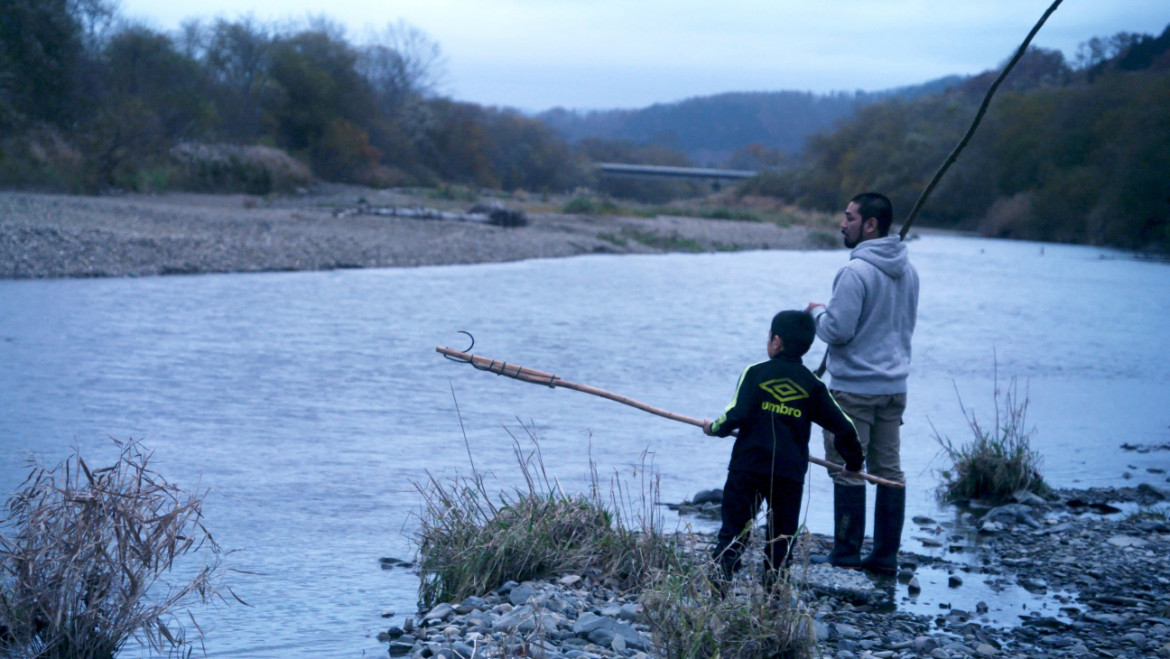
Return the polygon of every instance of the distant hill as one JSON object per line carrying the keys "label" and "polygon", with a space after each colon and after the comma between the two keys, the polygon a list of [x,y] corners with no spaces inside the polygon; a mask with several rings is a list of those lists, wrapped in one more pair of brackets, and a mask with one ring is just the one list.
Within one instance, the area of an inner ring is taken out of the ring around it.
{"label": "distant hill", "polygon": [[579,112],[557,108],[536,116],[570,142],[591,138],[628,141],[638,144],[663,146],[685,153],[694,165],[717,166],[724,164],[733,152],[753,143],[788,154],[799,153],[810,135],[833,128],[837,123],[852,118],[861,106],[895,97],[909,100],[940,92],[963,83],[965,77],[949,76],[918,85],[877,92],[842,92],[827,94],[792,91],[764,92],[735,92],[696,98],[634,110],[606,110]]}

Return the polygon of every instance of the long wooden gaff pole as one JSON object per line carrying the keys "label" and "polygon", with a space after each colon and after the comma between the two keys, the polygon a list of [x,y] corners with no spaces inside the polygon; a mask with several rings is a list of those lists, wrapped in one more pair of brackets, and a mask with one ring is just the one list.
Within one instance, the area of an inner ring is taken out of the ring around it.
{"label": "long wooden gaff pole", "polygon": [[[618,402],[662,417],[703,428],[703,420],[671,412],[610,391],[565,380],[556,375],[483,357],[446,347],[436,347],[436,351],[454,360],[467,363],[479,370],[483,370],[525,382],[544,385],[553,388],[558,387],[572,389]],[[902,488],[904,484],[860,472],[856,476],[873,483],[893,487]],[[841,465],[811,456],[809,461],[828,469],[839,471],[845,468]]]}
{"label": "long wooden gaff pole", "polygon": [[974,134],[999,86],[1022,57],[1033,39],[1046,21],[1062,2],[1062,0],[1054,0],[1019,46],[1016,52],[989,88],[968,130],[942,164],[923,191],[913,207],[899,233],[900,240],[904,240],[913,222],[926,200],[949,167],[954,163]]}

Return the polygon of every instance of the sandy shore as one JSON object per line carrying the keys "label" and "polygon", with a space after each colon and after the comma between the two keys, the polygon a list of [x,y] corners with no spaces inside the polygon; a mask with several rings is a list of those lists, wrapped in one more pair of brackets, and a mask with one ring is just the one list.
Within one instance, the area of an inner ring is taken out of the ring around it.
{"label": "sandy shore", "polygon": [[[172,194],[96,197],[0,192],[0,279],[105,277],[208,273],[311,270],[483,263],[600,253],[643,253],[838,247],[838,239],[831,231],[771,223],[658,216],[653,218],[573,215],[554,212],[558,204],[504,201],[506,209],[523,211],[528,225],[508,228],[468,219],[475,202],[433,200],[392,191],[334,188],[301,195],[269,199],[235,195]],[[388,216],[389,209],[422,208],[444,211],[447,220]]]}

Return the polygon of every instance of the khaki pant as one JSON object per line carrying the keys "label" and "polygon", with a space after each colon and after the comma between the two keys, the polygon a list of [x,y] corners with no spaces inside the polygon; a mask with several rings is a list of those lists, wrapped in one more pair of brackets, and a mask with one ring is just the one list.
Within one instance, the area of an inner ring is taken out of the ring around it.
{"label": "khaki pant", "polygon": [[[837,391],[830,391],[838,404],[854,423],[865,458],[866,473],[904,484],[905,478],[900,465],[900,428],[907,398],[905,393],[888,395],[866,395]],[[844,465],[844,460],[834,447],[832,433],[824,431],[826,460]],[[846,476],[843,471],[834,471],[831,476],[836,484],[847,486],[862,486],[867,482],[859,478]]]}

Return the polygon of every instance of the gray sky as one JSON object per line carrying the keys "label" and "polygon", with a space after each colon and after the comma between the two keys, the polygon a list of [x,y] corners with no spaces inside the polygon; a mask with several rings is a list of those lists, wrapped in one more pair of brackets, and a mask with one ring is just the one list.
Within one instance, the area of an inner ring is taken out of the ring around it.
{"label": "gray sky", "polygon": [[[121,0],[122,15],[163,30],[175,30],[184,19],[237,18],[248,14],[261,21],[295,21],[323,15],[345,26],[350,43],[362,43],[367,33],[404,20],[438,44],[446,60],[442,95],[479,104],[542,110],[558,106],[579,109],[633,108],[732,91],[806,90],[815,92],[873,90],[913,84],[950,74],[973,74],[995,67],[1011,55],[1051,0],[681,0],[164,0]],[[1170,23],[1170,3],[1166,0],[1065,0],[1033,42],[1040,47],[1061,49],[1071,61],[1082,41],[1123,31],[1159,35]]]}

